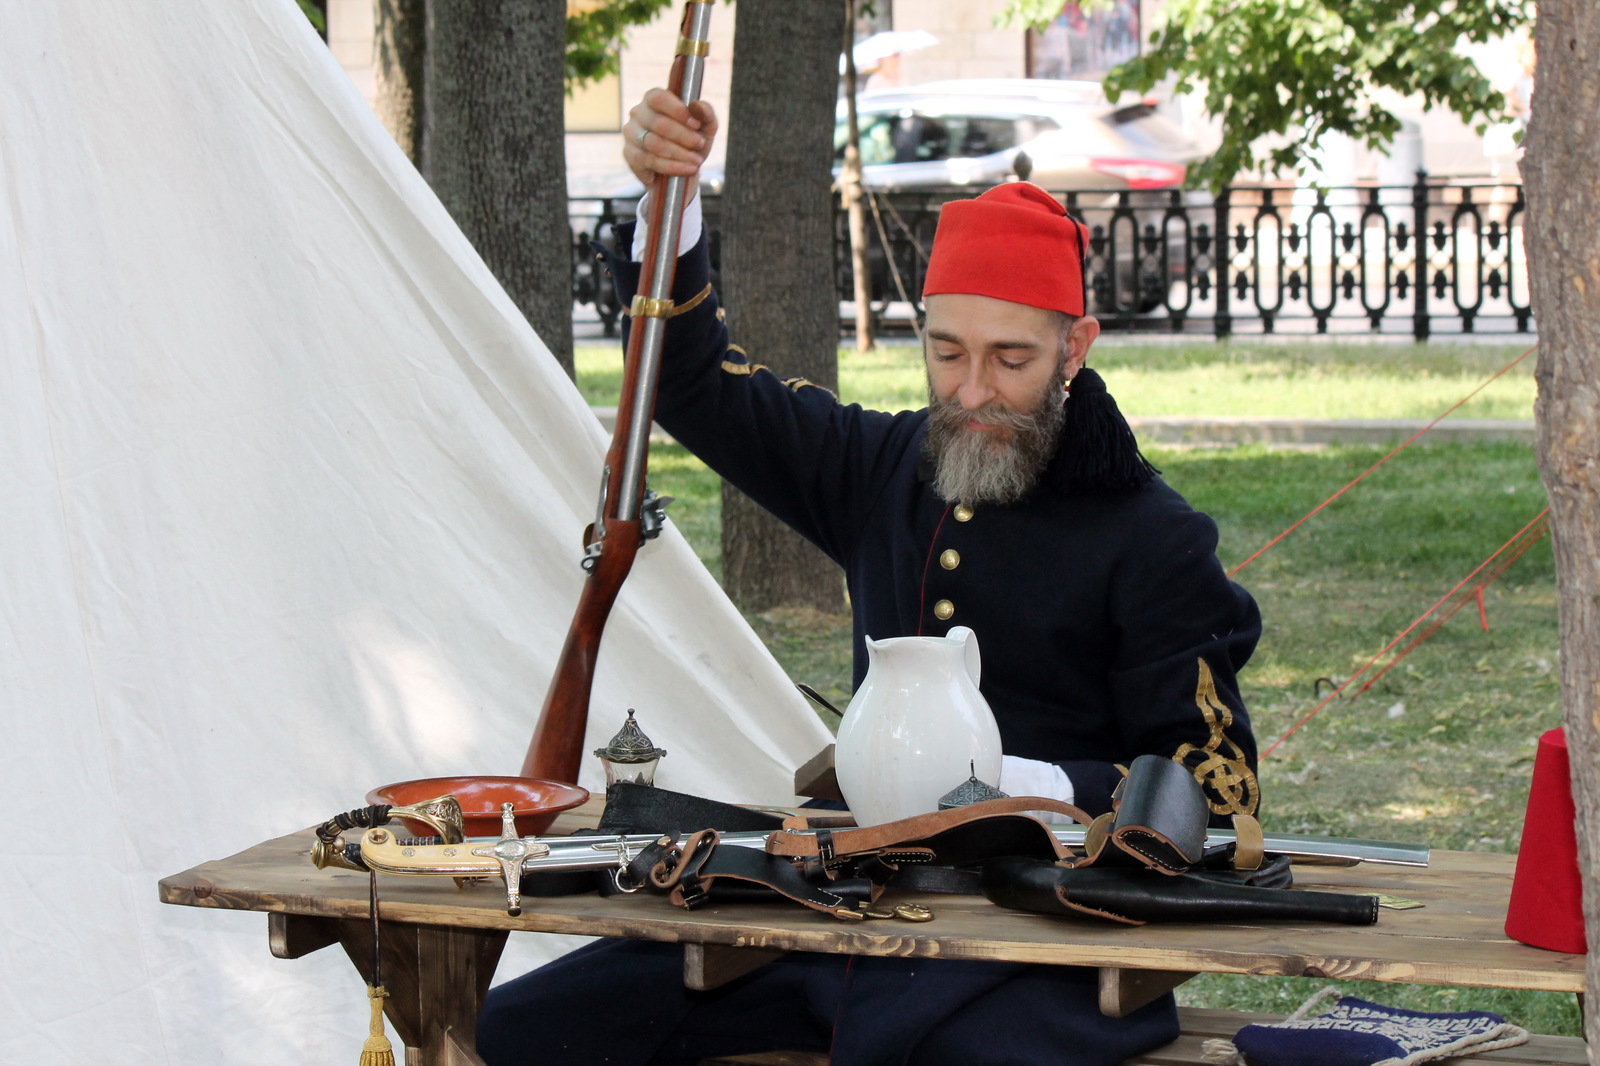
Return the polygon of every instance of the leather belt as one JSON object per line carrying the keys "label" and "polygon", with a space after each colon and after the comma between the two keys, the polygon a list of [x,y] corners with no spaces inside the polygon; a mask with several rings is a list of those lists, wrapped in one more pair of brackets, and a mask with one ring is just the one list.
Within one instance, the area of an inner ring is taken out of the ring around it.
{"label": "leather belt", "polygon": [[[692,910],[711,901],[713,889],[725,880],[769,890],[811,908],[843,919],[861,919],[864,915],[855,908],[862,892],[827,889],[806,878],[802,866],[748,847],[718,847],[720,833],[715,830],[703,830],[679,839],[677,834],[666,834],[640,852],[629,864],[623,876],[630,883],[625,890],[648,886],[669,893],[670,902]],[[876,890],[869,889],[869,896],[875,898]]]}

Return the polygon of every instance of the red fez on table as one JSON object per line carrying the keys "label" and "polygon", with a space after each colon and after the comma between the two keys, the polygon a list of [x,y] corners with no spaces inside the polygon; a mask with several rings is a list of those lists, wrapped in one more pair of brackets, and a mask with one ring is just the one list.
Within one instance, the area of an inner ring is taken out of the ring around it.
{"label": "red fez on table", "polygon": [[1575,806],[1571,789],[1570,766],[1564,730],[1557,728],[1544,733],[1538,745],[1524,827],[1512,886],[1505,929],[1507,936],[1532,946],[1572,953],[1584,953],[1586,948],[1575,826]]}
{"label": "red fez on table", "polygon": [[941,210],[923,289],[923,297],[945,293],[981,295],[1080,316],[1085,313],[1084,268],[1087,232],[1085,226],[1068,216],[1063,205],[1041,187],[1024,181],[999,185],[976,198],[945,203]]}

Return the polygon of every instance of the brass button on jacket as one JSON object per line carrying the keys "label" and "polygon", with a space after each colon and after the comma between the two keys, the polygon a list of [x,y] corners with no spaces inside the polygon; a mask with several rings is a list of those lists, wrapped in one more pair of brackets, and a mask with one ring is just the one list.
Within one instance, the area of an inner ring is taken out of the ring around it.
{"label": "brass button on jacket", "polygon": [[961,559],[959,552],[954,549],[947,549],[940,554],[939,561],[941,567],[947,570],[954,570],[959,566]]}
{"label": "brass button on jacket", "polygon": [[958,504],[953,511],[953,517],[959,522],[967,522],[972,519],[974,512],[972,508],[964,504]]}
{"label": "brass button on jacket", "polygon": [[941,620],[948,620],[953,616],[955,609],[953,603],[947,599],[941,599],[934,606],[933,611],[936,617]]}

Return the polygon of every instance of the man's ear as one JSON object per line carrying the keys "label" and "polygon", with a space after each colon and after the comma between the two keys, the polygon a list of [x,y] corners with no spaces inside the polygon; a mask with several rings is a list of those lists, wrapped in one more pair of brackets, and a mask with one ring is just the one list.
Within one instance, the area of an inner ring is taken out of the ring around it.
{"label": "man's ear", "polygon": [[1065,376],[1069,381],[1085,364],[1090,348],[1101,332],[1097,318],[1085,314],[1076,319],[1069,329],[1067,337],[1067,358],[1063,368]]}

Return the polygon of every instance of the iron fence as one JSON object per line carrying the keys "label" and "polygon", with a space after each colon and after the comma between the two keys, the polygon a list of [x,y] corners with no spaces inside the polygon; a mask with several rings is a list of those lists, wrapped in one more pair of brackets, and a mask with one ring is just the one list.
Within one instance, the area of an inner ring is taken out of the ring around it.
{"label": "iron fence", "polygon": [[569,198],[569,220],[573,234],[572,255],[573,262],[572,283],[574,309],[590,305],[602,324],[606,336],[615,336],[621,309],[609,278],[592,246],[596,242],[615,247],[615,226],[634,219],[637,198]]}
{"label": "iron fence", "polygon": [[[1421,172],[1413,185],[1312,188],[1231,185],[1216,195],[1180,190],[1057,193],[1090,231],[1086,284],[1091,308],[1107,330],[1215,334],[1294,332],[1404,334],[1423,340],[1438,332],[1529,332],[1533,327],[1523,242],[1525,203],[1520,185],[1436,180]],[[973,193],[967,188],[899,192],[874,192],[868,197],[869,265],[874,311],[884,329],[907,328],[922,313],[918,297],[941,204]],[[608,335],[614,332],[621,309],[589,247],[589,240],[611,241],[615,225],[633,218],[634,201],[622,199],[572,200],[575,303],[593,306]],[[852,301],[854,295],[847,221],[842,206],[836,214],[835,261],[840,301]],[[704,204],[714,266],[718,258],[718,203],[710,196]]]}

